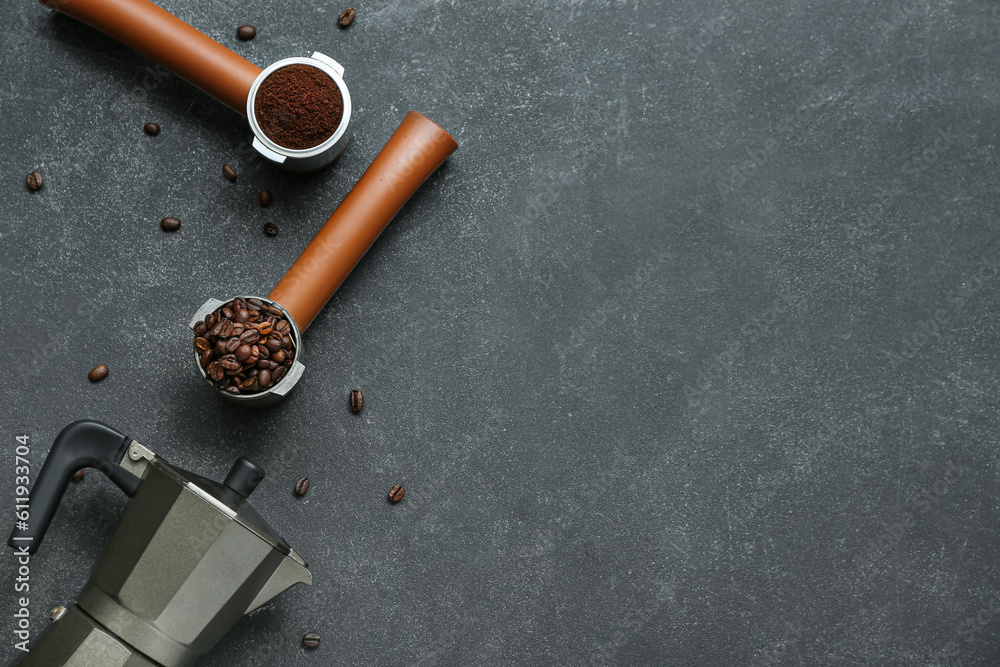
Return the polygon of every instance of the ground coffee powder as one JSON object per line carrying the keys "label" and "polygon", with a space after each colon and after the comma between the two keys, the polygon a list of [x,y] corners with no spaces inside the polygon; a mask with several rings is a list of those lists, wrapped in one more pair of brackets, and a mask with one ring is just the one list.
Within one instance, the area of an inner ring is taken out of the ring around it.
{"label": "ground coffee powder", "polygon": [[310,65],[294,64],[280,68],[267,77],[258,88],[254,103],[255,118],[264,134],[278,145],[290,149],[301,150],[317,146],[334,134],[343,117],[343,98],[337,85],[324,71]]}

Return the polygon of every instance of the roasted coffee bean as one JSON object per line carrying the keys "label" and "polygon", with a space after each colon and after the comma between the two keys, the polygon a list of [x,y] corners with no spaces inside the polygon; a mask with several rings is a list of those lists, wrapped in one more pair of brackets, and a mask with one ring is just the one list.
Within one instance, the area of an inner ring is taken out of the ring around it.
{"label": "roasted coffee bean", "polygon": [[341,27],[346,27],[350,25],[354,19],[356,15],[356,11],[352,8],[347,8],[340,13],[338,17],[338,22]]}
{"label": "roasted coffee bean", "polygon": [[262,358],[257,360],[256,367],[259,369],[270,369],[270,361]]}
{"label": "roasted coffee bean", "polygon": [[261,369],[258,373],[257,378],[261,387],[266,388],[271,385],[271,371],[267,369]]}
{"label": "roasted coffee bean", "polygon": [[160,132],[160,127],[157,123],[151,122],[147,122],[143,128],[145,133],[150,136],[157,136]]}
{"label": "roasted coffee bean", "polygon": [[224,370],[219,361],[212,361],[207,368],[208,374],[211,379],[218,382],[222,380],[225,375]]}
{"label": "roasted coffee bean", "polygon": [[349,399],[349,407],[352,412],[357,413],[362,410],[364,403],[364,398],[362,393],[359,389],[355,389],[350,392]]}
{"label": "roasted coffee bean", "polygon": [[221,309],[221,313],[224,318],[232,320],[234,316],[233,310],[230,307],[226,306]]}
{"label": "roasted coffee bean", "polygon": [[171,232],[177,231],[181,227],[181,223],[178,218],[172,217],[166,217],[160,220],[160,226],[164,231]]}
{"label": "roasted coffee bean", "polygon": [[243,25],[238,27],[237,31],[237,35],[239,39],[245,41],[252,40],[256,35],[256,31],[254,27],[250,25]]}
{"label": "roasted coffee bean", "polygon": [[241,393],[239,388],[237,387],[239,386],[231,385],[227,387],[226,386],[225,391],[226,391],[233,394],[237,394],[237,395]]}
{"label": "roasted coffee bean", "polygon": [[308,633],[303,636],[302,641],[303,646],[312,649],[317,648],[320,644],[321,640],[319,635],[315,633]]}
{"label": "roasted coffee bean", "polygon": [[223,356],[220,362],[222,366],[225,370],[238,370],[241,368],[241,364],[233,354],[228,354]]}
{"label": "roasted coffee bean", "polygon": [[210,313],[205,317],[204,321],[207,329],[211,329],[218,321],[219,317],[217,313]]}
{"label": "roasted coffee bean", "polygon": [[225,351],[228,353],[234,353],[241,345],[239,338],[235,337],[225,340]]}
{"label": "roasted coffee bean", "polygon": [[276,369],[272,369],[272,383],[276,384],[281,381],[287,372],[287,367],[281,366]]}
{"label": "roasted coffee bean", "polygon": [[274,224],[270,222],[264,224],[264,231],[266,235],[271,236],[276,236],[279,232],[278,227]]}
{"label": "roasted coffee bean", "polygon": [[397,484],[393,486],[388,495],[389,502],[395,503],[399,502],[403,497],[405,493],[405,490],[403,486]]}
{"label": "roasted coffee bean", "polygon": [[227,319],[223,319],[218,327],[219,329],[219,336],[223,338],[227,338],[233,335],[234,330],[235,326],[233,322]]}
{"label": "roasted coffee bean", "polygon": [[282,349],[281,342],[282,338],[280,334],[271,333],[268,337],[265,343],[266,347],[272,354]]}
{"label": "roasted coffee bean", "polygon": [[264,311],[278,318],[283,317],[283,313],[279,308],[270,305],[266,305],[262,307]]}
{"label": "roasted coffee bean", "polygon": [[251,346],[245,344],[239,345],[235,352],[235,356],[239,361],[244,362],[249,359],[252,353]]}
{"label": "roasted coffee bean", "polygon": [[267,207],[271,205],[273,201],[272,193],[267,189],[262,189],[258,194],[258,202],[261,207]]}
{"label": "roasted coffee bean", "polygon": [[284,362],[286,358],[286,351],[279,349],[278,351],[273,353],[270,358],[273,361],[280,364]]}
{"label": "roasted coffee bean", "polygon": [[92,382],[99,382],[108,376],[109,372],[108,366],[104,364],[101,364],[94,367],[88,374],[88,379]]}
{"label": "roasted coffee bean", "polygon": [[242,297],[236,297],[229,305],[235,312],[241,309],[245,309],[247,304],[247,300]]}
{"label": "roasted coffee bean", "polygon": [[310,486],[310,481],[308,478],[304,477],[297,482],[295,486],[295,491],[296,495],[300,496],[304,496],[307,492]]}
{"label": "roasted coffee bean", "polygon": [[39,190],[43,185],[43,178],[41,173],[37,171],[32,171],[27,175],[26,180],[28,187],[33,191]]}
{"label": "roasted coffee bean", "polygon": [[244,331],[238,336],[240,340],[245,343],[256,343],[260,339],[261,335],[257,329],[252,328]]}
{"label": "roasted coffee bean", "polygon": [[234,322],[241,324],[245,324],[249,318],[249,312],[244,308],[239,310],[235,313]]}
{"label": "roasted coffee bean", "polygon": [[247,307],[255,310],[259,310],[263,306],[263,302],[259,299],[255,298],[251,298],[247,300]]}
{"label": "roasted coffee bean", "polygon": [[255,391],[258,387],[258,381],[256,377],[251,376],[245,379],[240,385],[240,389],[243,391]]}
{"label": "roasted coffee bean", "polygon": [[259,357],[264,359],[268,359],[271,355],[270,351],[262,343],[258,342],[256,346]]}
{"label": "roasted coffee bean", "polygon": [[211,349],[211,344],[208,340],[203,337],[195,337],[194,343],[194,347],[197,351],[202,352]]}
{"label": "roasted coffee bean", "polygon": [[281,319],[275,326],[276,331],[282,334],[286,334],[290,332],[291,328],[290,324],[287,320]]}
{"label": "roasted coffee bean", "polygon": [[77,471],[72,475],[71,480],[74,482],[80,482],[85,478],[85,473],[82,469]]}
{"label": "roasted coffee bean", "polygon": [[267,321],[257,323],[256,327],[261,335],[266,335],[272,332],[273,328],[273,322]]}
{"label": "roasted coffee bean", "polygon": [[281,344],[282,348],[289,349],[291,346],[291,340],[290,336],[286,335],[282,335]]}
{"label": "roasted coffee bean", "polygon": [[206,332],[206,325],[204,321],[199,321],[194,325],[193,329],[195,336],[203,336]]}
{"label": "roasted coffee bean", "polygon": [[204,350],[201,355],[200,361],[202,368],[206,368],[213,358],[214,356],[212,350]]}
{"label": "roasted coffee bean", "polygon": [[232,182],[236,182],[237,178],[236,172],[228,165],[224,165],[222,168],[222,174],[228,181]]}
{"label": "roasted coffee bean", "polygon": [[218,339],[213,346],[213,350],[216,355],[220,357],[227,353],[227,339]]}
{"label": "roasted coffee bean", "polygon": [[239,336],[245,331],[247,327],[244,323],[240,323],[236,322],[233,326],[233,331],[232,329],[231,335],[235,336]]}

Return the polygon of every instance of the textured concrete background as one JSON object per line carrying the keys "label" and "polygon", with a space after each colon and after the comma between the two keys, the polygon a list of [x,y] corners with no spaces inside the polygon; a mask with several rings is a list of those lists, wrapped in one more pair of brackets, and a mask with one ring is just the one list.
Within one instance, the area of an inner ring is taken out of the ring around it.
{"label": "textured concrete background", "polygon": [[[96,418],[127,432],[174,463],[221,480],[234,458],[245,453],[270,472],[254,503],[309,562],[316,585],[293,589],[235,628],[202,665],[542,665],[997,664],[1000,659],[1000,570],[997,565],[1000,475],[997,459],[997,107],[1000,100],[1000,6],[992,0],[933,2],[594,2],[586,0],[481,3],[358,1],[355,25],[337,30],[338,4],[165,0],[163,5],[259,65],[318,49],[343,62],[356,105],[351,146],[335,169],[307,178],[277,172],[248,150],[249,131],[234,112],[103,35],[27,0],[0,5],[3,290],[0,329],[5,346],[0,493],[11,502],[13,437],[30,434],[36,470],[57,431],[76,418]],[[287,402],[250,413],[223,404],[195,377],[185,323],[206,297],[269,291],[412,107],[452,131],[461,148],[409,203],[307,333],[307,376]],[[66,498],[32,571],[34,630],[81,587],[125,501],[112,484],[91,473]],[[13,563],[3,568],[0,616],[13,612]],[[346,393],[357,386],[366,393],[364,413],[349,414]],[[92,386],[85,373],[102,361],[112,367],[109,379]],[[306,630],[322,634],[321,649],[304,653],[298,642]],[[390,507],[384,495],[395,482],[408,487],[404,502]],[[12,657],[9,617],[0,630],[0,659]],[[168,214],[184,221],[177,234],[161,233],[157,221]],[[294,498],[291,487],[304,474],[314,481],[306,498]],[[44,171],[45,189],[29,193],[23,175]],[[259,27],[253,43],[234,39],[242,22]],[[261,186],[276,195],[270,210],[255,203]],[[220,177],[223,162],[240,172],[235,186]],[[164,126],[157,139],[141,133],[150,119]],[[266,220],[280,225],[276,239],[262,235]]]}

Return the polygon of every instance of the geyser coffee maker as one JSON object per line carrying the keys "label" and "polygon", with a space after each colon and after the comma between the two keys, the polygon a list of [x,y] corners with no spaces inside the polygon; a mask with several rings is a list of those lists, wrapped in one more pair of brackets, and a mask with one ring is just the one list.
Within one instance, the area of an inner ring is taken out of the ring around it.
{"label": "geyser coffee maker", "polygon": [[212,648],[239,619],[297,583],[312,584],[306,563],[249,503],[248,498],[266,473],[244,457],[237,460],[222,484],[175,467],[139,443],[97,421],[78,421],[66,427],[56,438],[30,494],[30,518],[16,527],[8,542],[18,553],[33,553],[38,549],[73,472],[88,466],[101,471],[131,498],[118,526],[75,602],[12,664],[21,667],[189,667]]}

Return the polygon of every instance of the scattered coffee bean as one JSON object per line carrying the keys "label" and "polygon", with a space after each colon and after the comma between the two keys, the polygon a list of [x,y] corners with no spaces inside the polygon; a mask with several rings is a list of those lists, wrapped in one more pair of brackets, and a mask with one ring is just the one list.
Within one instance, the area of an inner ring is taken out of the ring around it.
{"label": "scattered coffee bean", "polygon": [[277,235],[279,231],[277,226],[270,222],[269,222],[264,225],[264,230],[265,234],[272,237]]}
{"label": "scattered coffee bean", "polygon": [[237,28],[237,34],[238,38],[245,41],[253,39],[256,35],[256,31],[254,27],[250,25],[243,25]]}
{"label": "scattered coffee bean", "polygon": [[338,17],[338,22],[341,27],[346,27],[350,25],[354,19],[356,14],[355,10],[352,8],[347,8],[340,13]]}
{"label": "scattered coffee bean", "polygon": [[60,620],[66,611],[65,606],[59,606],[51,610],[50,617],[52,621],[56,621]]}
{"label": "scattered coffee bean", "polygon": [[181,227],[181,223],[178,218],[172,217],[165,217],[160,222],[161,228],[165,231],[170,232],[177,231]]}
{"label": "scattered coffee bean", "polygon": [[282,311],[257,299],[235,298],[194,325],[194,349],[208,380],[218,389],[235,394],[252,394],[268,389],[283,379],[294,361],[295,347],[290,334],[291,325]]}
{"label": "scattered coffee bean", "polygon": [[150,136],[157,136],[160,132],[160,127],[157,123],[151,122],[147,122],[143,128],[145,133]]}
{"label": "scattered coffee bean", "polygon": [[304,496],[308,490],[310,486],[310,482],[308,478],[302,478],[296,483],[295,487],[295,491],[296,495],[300,496]]}
{"label": "scattered coffee bean", "polygon": [[72,475],[71,480],[74,482],[80,482],[85,478],[85,473],[82,469],[77,471]]}
{"label": "scattered coffee bean", "polygon": [[308,633],[303,636],[302,641],[303,646],[307,648],[317,648],[320,644],[320,636],[315,633]]}
{"label": "scattered coffee bean", "polygon": [[266,207],[270,206],[273,200],[272,193],[267,189],[262,189],[258,194],[258,202],[261,207]]}
{"label": "scattered coffee bean", "polygon": [[355,389],[350,392],[349,399],[349,407],[352,413],[357,413],[362,410],[364,403],[364,398],[362,393],[359,389]]}
{"label": "scattered coffee bean", "polygon": [[388,495],[389,502],[395,503],[399,502],[403,497],[405,493],[405,490],[403,486],[396,484],[398,485],[393,486]]}
{"label": "scattered coffee bean", "polygon": [[228,165],[224,165],[222,168],[222,174],[228,181],[232,182],[236,182],[237,178],[236,172]]}
{"label": "scattered coffee bean", "polygon": [[99,382],[108,376],[109,372],[108,366],[104,364],[96,365],[88,374],[88,377],[91,382]]}
{"label": "scattered coffee bean", "polygon": [[28,174],[26,178],[27,185],[31,190],[36,191],[43,186],[43,178],[41,173],[37,171],[33,171]]}

